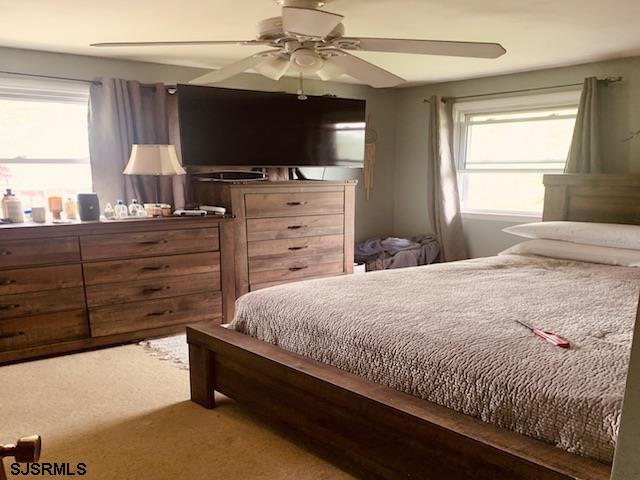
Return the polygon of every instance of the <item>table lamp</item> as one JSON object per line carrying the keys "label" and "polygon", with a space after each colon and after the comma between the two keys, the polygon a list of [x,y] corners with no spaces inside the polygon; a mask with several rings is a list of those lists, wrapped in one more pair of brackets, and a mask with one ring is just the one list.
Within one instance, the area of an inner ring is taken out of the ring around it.
{"label": "table lamp", "polygon": [[123,172],[125,175],[152,175],[156,177],[156,194],[155,203],[159,203],[160,176],[183,175],[187,173],[179,163],[176,150],[174,145],[166,144],[133,144],[131,154],[127,165]]}

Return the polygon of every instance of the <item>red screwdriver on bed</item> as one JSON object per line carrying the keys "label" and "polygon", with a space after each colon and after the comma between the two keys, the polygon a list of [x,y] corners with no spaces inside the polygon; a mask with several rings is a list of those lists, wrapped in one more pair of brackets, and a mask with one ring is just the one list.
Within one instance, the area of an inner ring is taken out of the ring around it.
{"label": "red screwdriver on bed", "polygon": [[552,332],[540,330],[524,322],[519,320],[514,320],[525,327],[531,331],[536,335],[542,339],[552,344],[561,348],[570,348],[570,343],[566,340],[558,336]]}

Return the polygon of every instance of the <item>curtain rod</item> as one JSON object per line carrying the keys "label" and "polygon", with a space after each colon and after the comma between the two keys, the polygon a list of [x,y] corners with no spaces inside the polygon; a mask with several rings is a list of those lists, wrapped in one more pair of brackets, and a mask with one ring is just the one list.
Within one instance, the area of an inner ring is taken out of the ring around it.
{"label": "curtain rod", "polygon": [[[472,98],[480,98],[489,96],[502,95],[516,93],[524,93],[528,92],[562,88],[577,86],[582,86],[584,82],[578,83],[566,84],[542,87],[531,88],[489,93],[452,97],[442,97],[442,101],[446,102]],[[601,80],[608,86],[610,83],[616,83],[623,80],[623,76],[611,76]],[[423,103],[430,103],[430,99],[423,99]]]}
{"label": "curtain rod", "polygon": [[75,78],[56,76],[27,73],[7,71],[0,71],[0,74],[4,74],[20,76],[32,77],[43,78],[68,81],[86,83],[90,84],[101,85],[103,82],[96,80],[88,80]]}
{"label": "curtain rod", "polygon": [[[0,71],[0,74],[5,74],[19,76],[33,77],[67,81],[84,83],[96,85],[102,85],[102,82],[99,80],[89,80],[76,78],[56,76],[46,75],[27,73],[14,72],[10,71]],[[170,94],[175,93],[176,85],[165,85]],[[146,86],[148,84],[142,84]]]}

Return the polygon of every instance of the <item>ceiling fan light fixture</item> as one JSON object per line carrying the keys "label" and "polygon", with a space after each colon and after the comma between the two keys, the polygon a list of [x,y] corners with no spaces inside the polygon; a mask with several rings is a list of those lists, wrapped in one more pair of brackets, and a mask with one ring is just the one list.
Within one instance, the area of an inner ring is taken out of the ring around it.
{"label": "ceiling fan light fixture", "polygon": [[346,73],[346,68],[332,61],[331,58],[325,59],[324,66],[315,73],[320,79],[324,81],[328,81],[333,80],[341,76]]}
{"label": "ceiling fan light fixture", "polygon": [[280,56],[276,57],[270,58],[252,68],[256,71],[256,72],[264,76],[274,80],[279,80],[286,72],[290,66],[289,60]]}
{"label": "ceiling fan light fixture", "polygon": [[315,73],[324,67],[325,61],[317,52],[307,48],[300,48],[291,53],[291,65],[298,71],[302,73]]}

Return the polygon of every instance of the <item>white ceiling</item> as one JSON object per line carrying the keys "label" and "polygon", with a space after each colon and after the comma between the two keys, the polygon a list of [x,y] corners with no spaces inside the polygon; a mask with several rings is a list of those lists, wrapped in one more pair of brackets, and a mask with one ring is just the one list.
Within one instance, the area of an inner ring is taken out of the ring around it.
{"label": "white ceiling", "polygon": [[[347,16],[344,22],[348,36],[358,36],[500,42],[509,52],[498,60],[487,60],[381,53],[357,53],[362,57],[403,77],[413,84],[446,81],[581,63],[640,54],[640,35],[637,30],[640,19],[640,0],[440,0],[333,0],[326,9]],[[255,38],[257,21],[279,14],[279,7],[270,0],[0,0],[2,19],[0,46],[119,58],[188,66],[217,68],[262,49],[251,47],[229,46],[129,48],[98,49],[87,46],[92,42],[117,41],[190,40],[243,40]]]}

